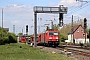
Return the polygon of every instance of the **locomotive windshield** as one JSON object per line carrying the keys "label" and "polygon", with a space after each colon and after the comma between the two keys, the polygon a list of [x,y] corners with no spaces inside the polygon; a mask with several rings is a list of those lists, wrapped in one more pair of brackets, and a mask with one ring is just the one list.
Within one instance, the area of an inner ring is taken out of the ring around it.
{"label": "locomotive windshield", "polygon": [[58,35],[58,32],[49,32],[49,35]]}

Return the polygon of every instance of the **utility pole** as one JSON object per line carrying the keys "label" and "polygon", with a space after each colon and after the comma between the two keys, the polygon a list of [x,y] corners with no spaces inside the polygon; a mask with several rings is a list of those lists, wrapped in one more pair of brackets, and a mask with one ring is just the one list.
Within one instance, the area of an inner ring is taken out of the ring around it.
{"label": "utility pole", "polygon": [[2,40],[3,38],[3,7],[2,9]]}
{"label": "utility pole", "polygon": [[15,33],[15,25],[13,25],[13,33]]}
{"label": "utility pole", "polygon": [[72,16],[72,20],[71,31],[71,42],[75,43],[74,42],[74,38],[73,29],[73,14]]}
{"label": "utility pole", "polygon": [[51,19],[51,29],[54,29],[53,22]]}
{"label": "utility pole", "polygon": [[23,34],[23,27],[22,29],[22,36]]}
{"label": "utility pole", "polygon": [[34,12],[34,17],[35,15],[34,20],[34,47],[37,47],[36,40],[37,42],[37,14],[38,13]]}

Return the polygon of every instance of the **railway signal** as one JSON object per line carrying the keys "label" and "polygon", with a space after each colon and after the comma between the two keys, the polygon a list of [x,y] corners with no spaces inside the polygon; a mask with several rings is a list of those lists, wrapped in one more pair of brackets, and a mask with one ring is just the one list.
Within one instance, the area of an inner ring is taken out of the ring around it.
{"label": "railway signal", "polygon": [[28,25],[26,25],[26,33],[28,36]]}
{"label": "railway signal", "polygon": [[60,13],[59,16],[59,26],[62,27],[63,25],[63,13]]}
{"label": "railway signal", "polygon": [[88,28],[87,27],[87,20],[88,19],[84,18],[84,29]]}
{"label": "railway signal", "polygon": [[87,20],[88,19],[84,18],[84,27],[85,39],[85,45],[86,43],[86,32],[87,24]]}

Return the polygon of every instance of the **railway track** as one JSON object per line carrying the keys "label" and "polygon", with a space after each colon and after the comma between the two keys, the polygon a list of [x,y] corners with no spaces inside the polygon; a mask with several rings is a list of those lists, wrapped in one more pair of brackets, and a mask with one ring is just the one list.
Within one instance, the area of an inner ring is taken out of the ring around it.
{"label": "railway track", "polygon": [[90,50],[85,51],[84,49],[84,51],[75,49],[70,48],[66,50],[68,50],[68,51],[73,53],[77,55],[82,55],[83,56],[90,57],[90,52],[86,52]]}
{"label": "railway track", "polygon": [[[81,49],[90,50],[90,47],[79,46],[69,45],[65,45],[61,46],[64,47],[74,48]],[[60,47],[60,46],[59,45],[59,47]]]}
{"label": "railway track", "polygon": [[58,47],[56,48],[60,50],[64,50],[64,49],[68,52],[72,52],[73,54],[80,55],[88,57],[90,57],[90,50],[85,48],[83,48],[76,46],[78,47],[74,46],[63,46],[65,47],[61,46],[63,47],[60,46]]}
{"label": "railway track", "polygon": [[[66,50],[67,51],[63,53],[71,52],[71,55],[68,55],[74,58],[76,59],[74,60],[90,60],[90,50],[83,49],[72,47],[66,47],[60,46],[55,48],[51,47],[41,46],[38,47],[42,50],[44,50],[50,52],[59,53],[59,55],[62,51]],[[66,55],[68,56],[67,53]]]}

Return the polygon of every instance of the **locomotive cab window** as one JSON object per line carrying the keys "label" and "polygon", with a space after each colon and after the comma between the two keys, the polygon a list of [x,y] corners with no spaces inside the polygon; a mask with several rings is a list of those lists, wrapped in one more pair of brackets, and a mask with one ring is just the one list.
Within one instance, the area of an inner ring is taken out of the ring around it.
{"label": "locomotive cab window", "polygon": [[54,35],[58,35],[58,33],[56,32],[54,32]]}
{"label": "locomotive cab window", "polygon": [[53,32],[49,32],[49,35],[53,35]]}
{"label": "locomotive cab window", "polygon": [[49,32],[49,35],[58,35],[58,32]]}

